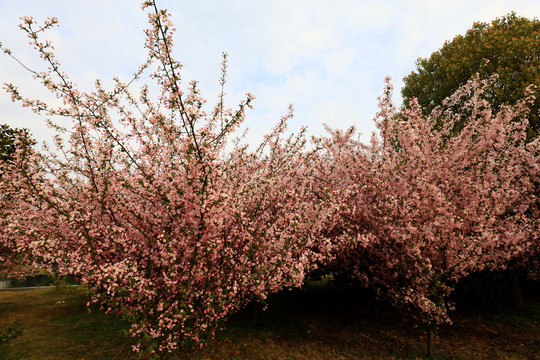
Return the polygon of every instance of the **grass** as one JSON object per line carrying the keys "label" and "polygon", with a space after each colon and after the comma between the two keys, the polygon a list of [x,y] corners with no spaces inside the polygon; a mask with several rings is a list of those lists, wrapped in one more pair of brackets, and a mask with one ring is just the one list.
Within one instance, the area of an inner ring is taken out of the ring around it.
{"label": "grass", "polygon": [[83,289],[65,289],[57,290],[53,288],[22,291],[0,291],[0,329],[6,328],[11,322],[16,321],[23,330],[22,335],[11,342],[3,358],[10,359],[123,359],[125,354],[130,352],[130,339],[124,336],[120,330],[127,328],[127,324],[117,320],[111,315],[107,315],[102,312],[96,311],[89,313],[86,308],[86,298]]}
{"label": "grass", "polygon": [[[253,309],[249,307],[232,317],[210,345],[194,355],[193,360],[292,360],[421,359],[425,346],[425,332],[403,318],[394,310],[372,300],[368,294],[357,290],[340,290],[320,286],[301,291],[278,293],[270,302],[267,310],[259,313],[257,324],[253,322]],[[22,335],[0,348],[0,359],[137,359],[131,349],[132,340],[122,333],[129,325],[108,314],[95,310],[87,312],[84,290],[75,288],[57,290],[53,288],[22,291],[0,291],[0,329],[5,329],[16,320],[23,331]],[[454,314],[454,324],[440,329],[435,343],[436,359],[442,360],[489,359],[540,359],[540,298],[529,298],[526,311],[480,311],[476,309]]]}

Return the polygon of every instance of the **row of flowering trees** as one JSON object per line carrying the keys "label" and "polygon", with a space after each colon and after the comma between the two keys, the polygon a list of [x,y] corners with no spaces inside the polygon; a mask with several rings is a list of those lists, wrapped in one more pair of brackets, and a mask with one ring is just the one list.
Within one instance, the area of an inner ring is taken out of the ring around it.
{"label": "row of flowering trees", "polygon": [[[154,101],[145,85],[136,95],[119,79],[109,92],[97,81],[95,92],[80,92],[60,69],[50,43],[41,41],[38,33],[56,25],[56,19],[48,19],[41,27],[28,17],[21,26],[49,66],[49,71],[33,75],[64,102],[57,108],[40,101],[24,98],[13,84],[5,86],[13,99],[41,114],[71,118],[72,127],[55,126],[59,133],[56,151],[38,151],[23,145],[11,160],[0,164],[2,207],[0,211],[0,259],[7,274],[11,265],[25,264],[57,273],[77,275],[89,288],[93,301],[124,316],[132,323],[131,334],[138,339],[135,350],[150,354],[202,346],[215,331],[219,322],[251,301],[258,301],[284,288],[302,285],[308,273],[319,267],[337,269],[357,277],[399,306],[414,312],[431,329],[449,320],[447,298],[458,280],[477,270],[505,268],[511,262],[532,262],[538,255],[538,188],[540,170],[539,141],[525,143],[526,114],[533,97],[526,95],[520,103],[494,114],[483,99],[485,83],[474,79],[448,100],[453,111],[436,110],[426,118],[417,106],[399,115],[391,105],[391,86],[388,81],[377,120],[380,132],[368,145],[354,139],[354,128],[346,132],[331,130],[329,136],[307,142],[304,129],[298,135],[287,135],[287,124],[293,108],[255,150],[234,141],[231,151],[226,147],[254,98],[249,94],[236,110],[225,108],[222,93],[216,106],[207,113],[195,82],[183,93],[180,74],[181,65],[171,57],[173,27],[167,13],[148,0],[150,28],[147,33],[148,60],[134,76],[138,78],[152,66],[160,92]],[[470,118],[464,130],[452,136],[452,125],[463,116]],[[226,59],[224,55],[221,85],[225,83]]]}

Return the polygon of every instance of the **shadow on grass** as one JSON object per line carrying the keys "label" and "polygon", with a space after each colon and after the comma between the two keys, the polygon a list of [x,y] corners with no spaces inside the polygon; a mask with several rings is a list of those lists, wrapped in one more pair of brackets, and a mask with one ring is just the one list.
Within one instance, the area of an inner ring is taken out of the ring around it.
{"label": "shadow on grass", "polygon": [[[266,310],[262,311],[258,305],[250,305],[230,318],[216,337],[207,347],[193,356],[194,360],[304,360],[409,359],[422,359],[425,347],[425,333],[386,304],[376,301],[370,292],[360,288],[337,288],[330,286],[310,286],[305,289],[281,292],[271,297]],[[51,288],[25,291],[0,291],[0,330],[17,320],[24,329],[23,334],[4,347],[4,357],[11,359],[137,359],[131,349],[133,340],[122,334],[130,325],[96,309],[89,313],[86,308],[86,298],[83,289],[57,290]],[[540,349],[540,299],[530,299],[526,312],[474,310],[468,309],[453,315],[455,325],[441,328],[436,339],[436,360],[491,359],[539,359]],[[169,359],[180,359],[180,355],[171,355]]]}

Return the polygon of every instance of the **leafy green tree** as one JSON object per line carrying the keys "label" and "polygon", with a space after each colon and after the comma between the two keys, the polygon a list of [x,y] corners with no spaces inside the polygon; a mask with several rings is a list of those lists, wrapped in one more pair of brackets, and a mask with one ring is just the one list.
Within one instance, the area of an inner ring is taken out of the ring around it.
{"label": "leafy green tree", "polygon": [[12,159],[15,155],[18,144],[26,147],[33,145],[33,141],[30,139],[29,134],[27,129],[12,128],[5,124],[0,124],[0,162],[4,162]]}
{"label": "leafy green tree", "polygon": [[[517,100],[524,97],[525,90],[531,83],[540,86],[540,21],[536,18],[532,20],[511,13],[495,20],[491,24],[478,22],[464,35],[458,35],[451,41],[446,41],[442,48],[434,53],[428,58],[418,58],[416,65],[416,70],[404,78],[402,93],[405,108],[409,108],[411,99],[415,96],[426,115],[469,80],[477,72],[482,79],[497,75],[486,97],[493,109],[498,110],[503,104],[515,104]],[[529,139],[536,138],[540,129],[540,121],[538,111],[540,107],[540,91],[535,88],[536,101],[528,117],[530,122],[527,133]]]}

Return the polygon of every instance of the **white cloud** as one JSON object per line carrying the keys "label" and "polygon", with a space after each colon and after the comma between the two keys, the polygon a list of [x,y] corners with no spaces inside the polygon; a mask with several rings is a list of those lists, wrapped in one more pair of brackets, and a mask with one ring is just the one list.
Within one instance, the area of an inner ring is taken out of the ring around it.
{"label": "white cloud", "polygon": [[341,77],[346,74],[353,63],[355,57],[354,52],[351,48],[347,48],[338,50],[326,55],[323,60],[326,66],[326,70],[328,74],[331,78]]}

